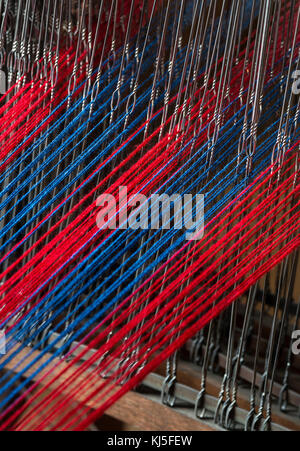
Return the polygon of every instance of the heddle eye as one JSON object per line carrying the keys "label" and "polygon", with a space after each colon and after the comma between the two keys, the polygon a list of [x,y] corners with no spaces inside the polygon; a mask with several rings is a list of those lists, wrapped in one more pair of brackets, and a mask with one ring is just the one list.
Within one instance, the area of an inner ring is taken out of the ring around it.
{"label": "heddle eye", "polygon": [[101,446],[141,448],[188,447],[194,444],[195,434],[176,432],[202,430],[260,431],[299,430],[299,339],[300,299],[299,276],[300,212],[299,208],[300,78],[300,0],[275,1],[239,0],[0,0],[0,431],[101,431]]}

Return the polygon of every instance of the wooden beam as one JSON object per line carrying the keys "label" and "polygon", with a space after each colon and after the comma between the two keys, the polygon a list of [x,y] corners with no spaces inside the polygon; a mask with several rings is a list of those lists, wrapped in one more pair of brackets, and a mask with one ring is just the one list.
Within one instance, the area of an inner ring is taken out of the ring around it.
{"label": "wooden beam", "polygon": [[[212,431],[214,429],[194,419],[189,418],[138,393],[134,392],[129,392],[107,410],[104,416],[97,423],[102,430],[149,431]],[[51,390],[54,390],[67,380],[71,378],[73,371],[66,368],[68,364],[58,359],[54,359],[51,365],[39,372],[38,376],[33,376],[33,381],[39,381],[42,377],[41,386],[45,386],[53,377],[57,376],[62,369],[66,370],[51,386]],[[19,353],[17,358],[13,358],[6,367],[7,370],[22,372],[30,362],[40,355],[39,353],[29,348],[23,350]],[[85,404],[85,400],[90,391],[103,384],[103,379],[99,376],[89,391],[82,393],[80,390],[73,399],[73,407],[77,404],[84,404],[92,410],[97,409],[102,402],[92,399]],[[24,376],[27,378],[33,375],[36,370],[51,357],[51,354],[45,354],[38,362],[24,372]],[[69,394],[71,385],[64,390],[60,397],[60,401]],[[75,380],[84,382],[90,373],[86,372]],[[32,423],[27,426],[25,430],[32,430]],[[33,405],[37,405],[42,398],[38,398]],[[51,393],[49,389],[45,395]],[[31,355],[29,359],[27,358],[31,351]],[[49,373],[50,368],[52,368],[50,376]],[[55,366],[59,363],[59,367]],[[24,415],[29,412],[27,410]]]}

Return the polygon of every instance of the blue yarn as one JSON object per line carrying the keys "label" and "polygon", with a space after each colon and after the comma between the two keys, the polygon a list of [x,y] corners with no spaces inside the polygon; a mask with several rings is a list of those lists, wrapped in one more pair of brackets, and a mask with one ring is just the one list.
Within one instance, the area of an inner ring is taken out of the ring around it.
{"label": "blue yarn", "polygon": [[[136,126],[146,115],[146,111],[143,111],[119,137],[115,138],[105,150],[100,153],[80,172],[77,175],[73,180],[63,187],[61,191],[54,197],[50,199],[48,203],[43,207],[35,215],[31,217],[30,222],[25,224],[8,240],[0,248],[2,252],[4,247],[14,241],[21,232],[27,228],[29,224],[33,223],[37,218],[43,212],[77,181],[102,157],[106,154],[105,153],[116,145],[119,139]],[[14,228],[16,223],[17,222],[22,219],[28,214],[28,210],[34,207],[34,205],[39,203],[42,197],[43,191],[39,195],[30,205],[26,207],[5,226],[0,233],[0,237],[6,234],[10,227],[10,223]],[[108,129],[96,140],[93,143],[89,148],[89,153],[93,152],[96,148],[104,142],[111,132],[115,132],[118,125],[121,126],[123,121],[126,116],[125,112],[111,130]],[[77,160],[70,165],[67,170],[60,174],[59,179],[51,183],[51,186],[54,190],[54,185],[58,185],[62,179],[72,172],[72,170],[82,163],[87,154],[87,149],[85,154],[77,158]],[[141,102],[146,98],[149,93],[148,89],[139,101]],[[114,158],[123,150],[123,146],[119,151],[114,154]],[[49,195],[50,188],[48,186],[46,190],[46,195]],[[111,162],[111,158],[110,158],[103,167],[107,165]],[[143,127],[135,136],[135,137],[143,131]],[[90,181],[97,174],[95,174],[88,180]],[[158,103],[162,98],[162,95],[157,100]],[[165,77],[158,83],[162,84]],[[126,147],[132,140],[132,139],[126,143]],[[105,120],[109,115],[108,113],[103,120]],[[59,207],[62,208],[66,201]],[[86,183],[85,183],[81,185],[82,189]],[[76,194],[77,190],[72,195],[72,197]],[[155,116],[152,120],[153,120],[157,117]],[[11,255],[10,252],[7,257]],[[27,237],[29,238],[31,234]]]}

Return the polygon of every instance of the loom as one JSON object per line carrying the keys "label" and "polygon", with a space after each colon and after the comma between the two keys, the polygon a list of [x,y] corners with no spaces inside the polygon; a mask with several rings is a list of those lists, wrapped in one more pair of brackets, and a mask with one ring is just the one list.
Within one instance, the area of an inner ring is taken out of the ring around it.
{"label": "loom", "polygon": [[300,137],[300,0],[0,0],[0,250],[0,431],[46,431],[167,430],[300,431],[300,351],[299,193]]}

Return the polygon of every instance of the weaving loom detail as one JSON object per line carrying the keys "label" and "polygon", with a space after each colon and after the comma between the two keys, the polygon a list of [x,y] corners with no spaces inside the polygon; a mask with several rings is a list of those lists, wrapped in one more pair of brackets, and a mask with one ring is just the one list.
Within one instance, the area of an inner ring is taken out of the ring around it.
{"label": "weaving loom detail", "polygon": [[[163,430],[169,427],[168,415],[183,415],[182,405],[187,406],[189,422],[182,419],[182,427],[249,431],[300,430],[300,214],[299,181],[300,153],[300,0],[0,0],[0,431],[70,431],[105,430],[105,420],[124,403],[124,426]],[[126,399],[138,399],[150,403],[159,396],[158,418],[149,423],[130,411]]]}

